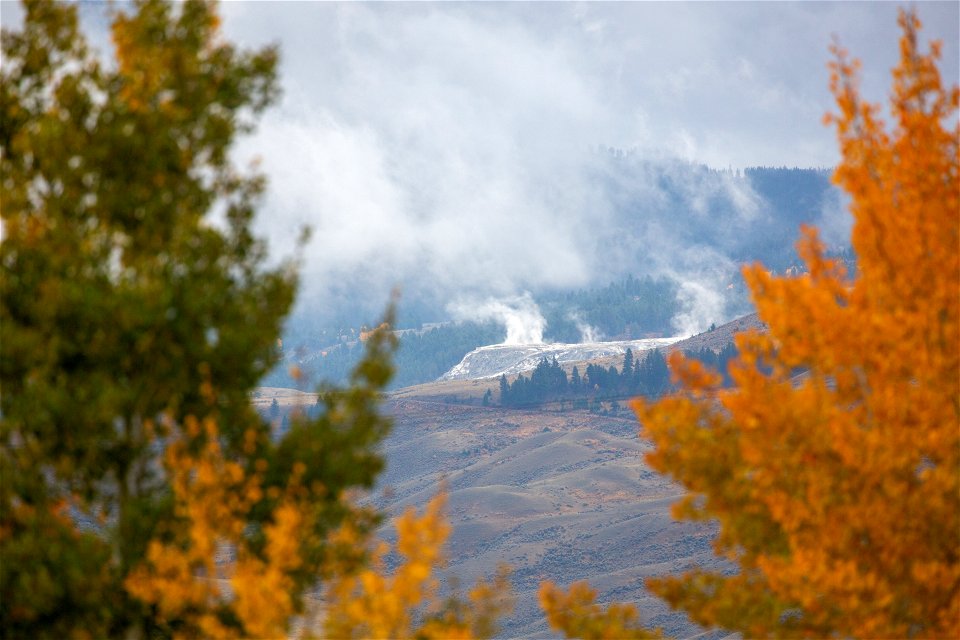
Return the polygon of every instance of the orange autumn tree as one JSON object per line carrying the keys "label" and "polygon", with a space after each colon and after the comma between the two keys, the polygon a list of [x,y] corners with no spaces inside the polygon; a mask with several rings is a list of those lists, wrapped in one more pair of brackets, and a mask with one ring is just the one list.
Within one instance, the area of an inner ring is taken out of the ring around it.
{"label": "orange autumn tree", "polygon": [[465,597],[456,594],[443,596],[436,572],[443,563],[442,547],[452,531],[444,513],[446,493],[442,491],[426,505],[421,517],[409,506],[395,521],[397,540],[394,550],[402,561],[391,571],[386,570],[384,560],[391,550],[390,545],[361,534],[352,526],[342,527],[333,537],[333,542],[346,548],[368,550],[368,562],[360,567],[331,564],[332,576],[323,593],[323,610],[315,630],[324,638],[367,638],[461,640],[492,637],[497,634],[499,618],[512,610],[513,600],[507,565],[501,565],[492,581],[480,579]]}
{"label": "orange autumn tree", "polygon": [[539,601],[547,621],[552,629],[563,633],[565,638],[577,638],[583,640],[655,640],[662,637],[660,630],[649,630],[641,627],[639,614],[633,605],[617,603],[605,607],[595,602],[596,592],[584,581],[572,583],[566,593],[548,580],[540,584]]}
{"label": "orange autumn tree", "polygon": [[960,311],[960,292],[957,87],[944,88],[937,66],[939,43],[923,54],[918,47],[919,20],[913,12],[901,13],[900,63],[893,71],[890,128],[880,118],[880,108],[860,98],[856,63],[837,47],[830,81],[839,111],[826,119],[837,127],[842,159],[833,180],[850,194],[857,273],[851,278],[840,263],[826,257],[814,229],[806,229],[798,247],[809,273],[794,278],[774,277],[758,265],[744,271],[760,316],[770,331],[738,335],[739,359],[731,366],[734,388],[722,389],[720,376],[676,355],[670,363],[686,393],[652,404],[634,403],[644,433],[656,445],[647,462],[684,484],[690,495],[674,507],[677,517],[720,521],[715,550],[738,569],[732,574],[696,569],[681,576],[649,580],[649,588],[700,624],[738,631],[747,636],[960,637]]}

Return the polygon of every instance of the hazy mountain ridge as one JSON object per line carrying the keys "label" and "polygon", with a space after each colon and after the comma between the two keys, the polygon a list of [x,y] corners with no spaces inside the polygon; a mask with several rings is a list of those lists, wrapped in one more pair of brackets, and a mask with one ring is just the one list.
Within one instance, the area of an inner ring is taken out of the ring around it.
{"label": "hazy mountain ridge", "polygon": [[[720,170],[677,160],[651,160],[617,150],[598,152],[594,177],[602,210],[580,234],[578,245],[597,259],[588,284],[576,288],[529,282],[520,266],[508,274],[513,293],[527,291],[545,317],[544,340],[571,343],[590,332],[612,340],[694,333],[749,311],[749,301],[738,269],[741,263],[759,261],[778,273],[798,264],[794,245],[802,223],[818,224],[830,249],[843,254],[847,248],[849,216],[843,211],[839,193],[830,183],[828,169],[755,168],[743,170]],[[404,296],[399,305],[398,328],[423,331],[401,337],[396,386],[415,384],[439,377],[472,349],[502,341],[504,329],[470,312],[480,307],[478,300],[499,299],[505,288],[486,291],[438,289],[436,284],[409,278],[398,283]],[[344,281],[337,283],[338,293],[318,304],[305,301],[287,324],[284,334],[283,361],[269,376],[268,385],[296,386],[288,371],[294,364],[313,380],[343,381],[361,352],[357,342],[362,326],[374,326],[389,296],[377,296],[374,289]]]}
{"label": "hazy mountain ridge", "polygon": [[[569,374],[575,366],[585,371],[590,364],[606,368],[621,365],[626,348],[634,349],[638,356],[636,362],[643,361],[643,351],[636,351],[635,345],[660,349],[666,353],[677,350],[695,353],[704,349],[717,352],[732,344],[737,333],[750,330],[764,331],[767,327],[754,312],[686,338],[649,339],[605,342],[596,343],[597,353],[589,347],[581,349],[579,344],[503,345],[489,345],[473,350],[480,353],[501,351],[506,357],[507,362],[533,362],[534,369],[549,348],[563,349],[569,347],[569,354],[580,358],[558,361],[562,369]],[[497,391],[497,375],[470,377],[466,375],[443,377],[416,385],[412,385],[392,390],[389,397],[397,399],[408,397],[429,397],[434,403],[479,404],[486,390]],[[282,413],[310,407],[316,401],[317,393],[285,387],[264,386],[258,387],[252,399],[259,410],[266,411],[275,399]],[[518,354],[530,353],[530,358],[516,360]],[[519,372],[503,374],[511,381]]]}

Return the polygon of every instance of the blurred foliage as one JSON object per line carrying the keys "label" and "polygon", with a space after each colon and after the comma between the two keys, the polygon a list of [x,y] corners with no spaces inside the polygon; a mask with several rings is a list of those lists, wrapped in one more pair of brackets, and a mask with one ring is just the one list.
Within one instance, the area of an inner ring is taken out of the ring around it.
{"label": "blurred foliage", "polygon": [[565,592],[548,581],[541,583],[539,594],[540,604],[552,629],[564,634],[565,638],[578,638],[584,640],[654,640],[663,636],[658,630],[650,631],[639,626],[639,616],[634,605],[614,603],[605,608],[595,602],[596,592],[585,582],[576,582]]}
{"label": "blurred foliage", "polygon": [[[276,97],[276,50],[240,51],[220,37],[215,6],[206,2],[165,3],[148,0],[118,7],[111,31],[116,57],[107,63],[90,50],[78,27],[77,6],[69,3],[27,1],[20,31],[4,31],[0,127],[3,184],[2,303],[0,310],[2,407],[0,463],[0,627],[12,637],[149,637],[175,635],[263,635],[284,629],[329,560],[327,533],[347,520],[363,531],[377,520],[343,497],[349,487],[369,487],[384,464],[376,448],[390,425],[378,412],[379,397],[391,374],[395,342],[387,330],[374,333],[346,389],[327,389],[319,417],[295,422],[283,439],[276,439],[249,403],[252,389],[275,362],[280,324],[290,307],[297,283],[294,263],[266,269],[264,247],[250,232],[254,206],[265,182],[255,171],[239,171],[229,160],[232,143]],[[234,554],[232,596],[218,592],[213,552],[227,548]]]}
{"label": "blurred foliage", "polygon": [[880,107],[864,102],[858,93],[858,65],[836,46],[831,85],[840,112],[827,118],[837,129],[843,159],[833,179],[850,194],[858,274],[850,279],[841,261],[827,258],[815,230],[807,228],[798,248],[809,272],[799,277],[775,277],[759,265],[744,270],[758,310],[770,332],[741,334],[736,341],[741,354],[729,367],[735,387],[723,390],[719,374],[675,355],[671,367],[688,394],[635,405],[645,434],[657,447],[646,458],[655,469],[670,474],[691,492],[674,510],[679,517],[720,521],[715,551],[740,569],[732,574],[695,569],[681,576],[648,580],[651,589],[700,624],[738,631],[746,637],[960,637],[960,297],[960,173],[958,169],[958,87],[944,88],[938,70],[939,44],[925,54],[918,49],[919,20],[913,12],[901,12],[900,64],[893,70],[892,130],[879,118]]}
{"label": "blurred foliage", "polygon": [[[26,2],[22,31],[3,31],[2,118],[3,233],[2,259],[0,474],[0,626],[9,637],[279,637],[310,634],[327,625],[354,636],[370,621],[339,616],[325,623],[311,618],[311,595],[327,579],[341,595],[357,574],[366,586],[380,557],[369,536],[380,515],[357,504],[356,489],[370,488],[383,465],[378,448],[391,423],[379,413],[379,400],[393,373],[392,309],[382,325],[368,334],[345,388],[323,387],[313,416],[293,415],[280,435],[253,408],[249,394],[278,359],[280,328],[297,288],[295,263],[266,269],[264,247],[249,231],[256,201],[265,186],[261,174],[240,171],[229,162],[231,144],[276,97],[276,50],[239,51],[220,37],[215,4],[193,0],[178,5],[144,0],[114,13],[115,64],[102,63],[79,32],[76,5],[42,1]],[[411,557],[381,592],[365,589],[373,598],[406,594],[400,602],[412,611],[431,591],[416,591],[433,569],[448,531],[438,500],[421,520],[408,513],[400,519],[400,552]],[[490,635],[509,597],[503,574],[493,584],[479,583],[468,601],[452,597],[422,627],[435,637]],[[347,613],[367,602],[358,595],[338,601]]]}
{"label": "blurred foliage", "polygon": [[442,563],[442,548],[452,529],[443,514],[446,497],[443,492],[427,504],[422,516],[418,517],[411,506],[396,520],[397,540],[395,551],[402,559],[389,575],[385,570],[384,559],[391,550],[386,543],[373,544],[368,538],[359,535],[348,525],[336,534],[337,541],[350,547],[370,548],[370,564],[358,571],[337,570],[325,593],[322,638],[378,638],[403,639],[413,638],[445,640],[493,637],[497,630],[497,620],[513,608],[508,568],[502,566],[492,581],[479,580],[466,598],[455,596],[444,599],[439,598],[439,582],[434,572]]}

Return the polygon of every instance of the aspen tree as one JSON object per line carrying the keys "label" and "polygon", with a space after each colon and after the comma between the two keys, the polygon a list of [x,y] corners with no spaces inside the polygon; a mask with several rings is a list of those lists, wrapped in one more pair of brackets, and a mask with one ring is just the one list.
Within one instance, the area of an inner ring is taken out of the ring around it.
{"label": "aspen tree", "polygon": [[715,550],[738,569],[731,575],[697,568],[681,576],[650,579],[648,587],[700,624],[738,631],[749,637],[960,637],[960,311],[960,179],[958,175],[958,87],[944,87],[938,70],[939,42],[924,54],[918,44],[920,23],[914,12],[901,12],[900,62],[893,72],[889,126],[881,120],[881,108],[860,98],[857,76],[859,65],[836,46],[830,84],[839,110],[826,119],[836,127],[842,158],[833,180],[850,195],[857,266],[851,277],[839,262],[826,257],[815,229],[806,229],[798,246],[808,273],[794,277],[774,277],[758,265],[743,270],[758,311],[769,330],[738,335],[739,358],[731,367],[734,388],[722,390],[720,375],[674,354],[670,364],[684,392],[656,403],[634,402],[644,435],[656,445],[647,462],[685,485],[690,495],[674,507],[677,517],[719,521]]}

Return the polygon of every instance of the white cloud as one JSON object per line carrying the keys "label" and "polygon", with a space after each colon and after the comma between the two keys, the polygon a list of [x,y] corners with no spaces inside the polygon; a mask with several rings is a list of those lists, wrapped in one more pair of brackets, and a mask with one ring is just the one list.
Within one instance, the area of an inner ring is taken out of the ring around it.
{"label": "white cloud", "polygon": [[[224,2],[226,36],[248,47],[277,42],[282,56],[283,102],[264,117],[258,134],[241,144],[238,158],[260,157],[270,186],[258,225],[276,256],[291,255],[299,228],[307,223],[316,231],[304,254],[304,297],[321,301],[334,290],[361,289],[378,309],[393,284],[404,283],[443,301],[454,292],[478,297],[511,295],[543,287],[578,287],[638,266],[673,274],[684,281],[705,282],[699,266],[686,256],[685,232],[661,217],[637,221],[621,238],[612,230],[612,197],[598,186],[597,147],[629,148],[648,158],[681,158],[719,168],[753,166],[831,166],[838,158],[833,132],[821,125],[821,116],[833,106],[827,87],[827,47],[833,34],[864,61],[864,92],[874,100],[883,100],[897,53],[896,4],[890,3],[403,3]],[[686,184],[685,204],[700,214],[718,192],[735,204],[743,226],[764,215],[762,201],[730,177]],[[958,4],[920,2],[925,36],[944,40],[944,77],[957,81]],[[655,210],[663,203],[654,178],[640,166],[624,189]],[[109,43],[101,5],[83,5],[82,18],[98,44]],[[850,220],[830,207],[822,213],[830,238],[842,237]],[[14,27],[21,13],[4,4],[3,25]],[[712,264],[729,262],[725,255],[708,256]],[[717,231],[734,236],[741,228]]]}
{"label": "white cloud", "polygon": [[489,298],[482,300],[463,298],[448,304],[448,310],[456,320],[495,320],[506,327],[506,335],[502,343],[507,345],[538,344],[543,343],[543,334],[547,324],[545,319],[530,294],[525,292],[521,295],[497,299]]}

